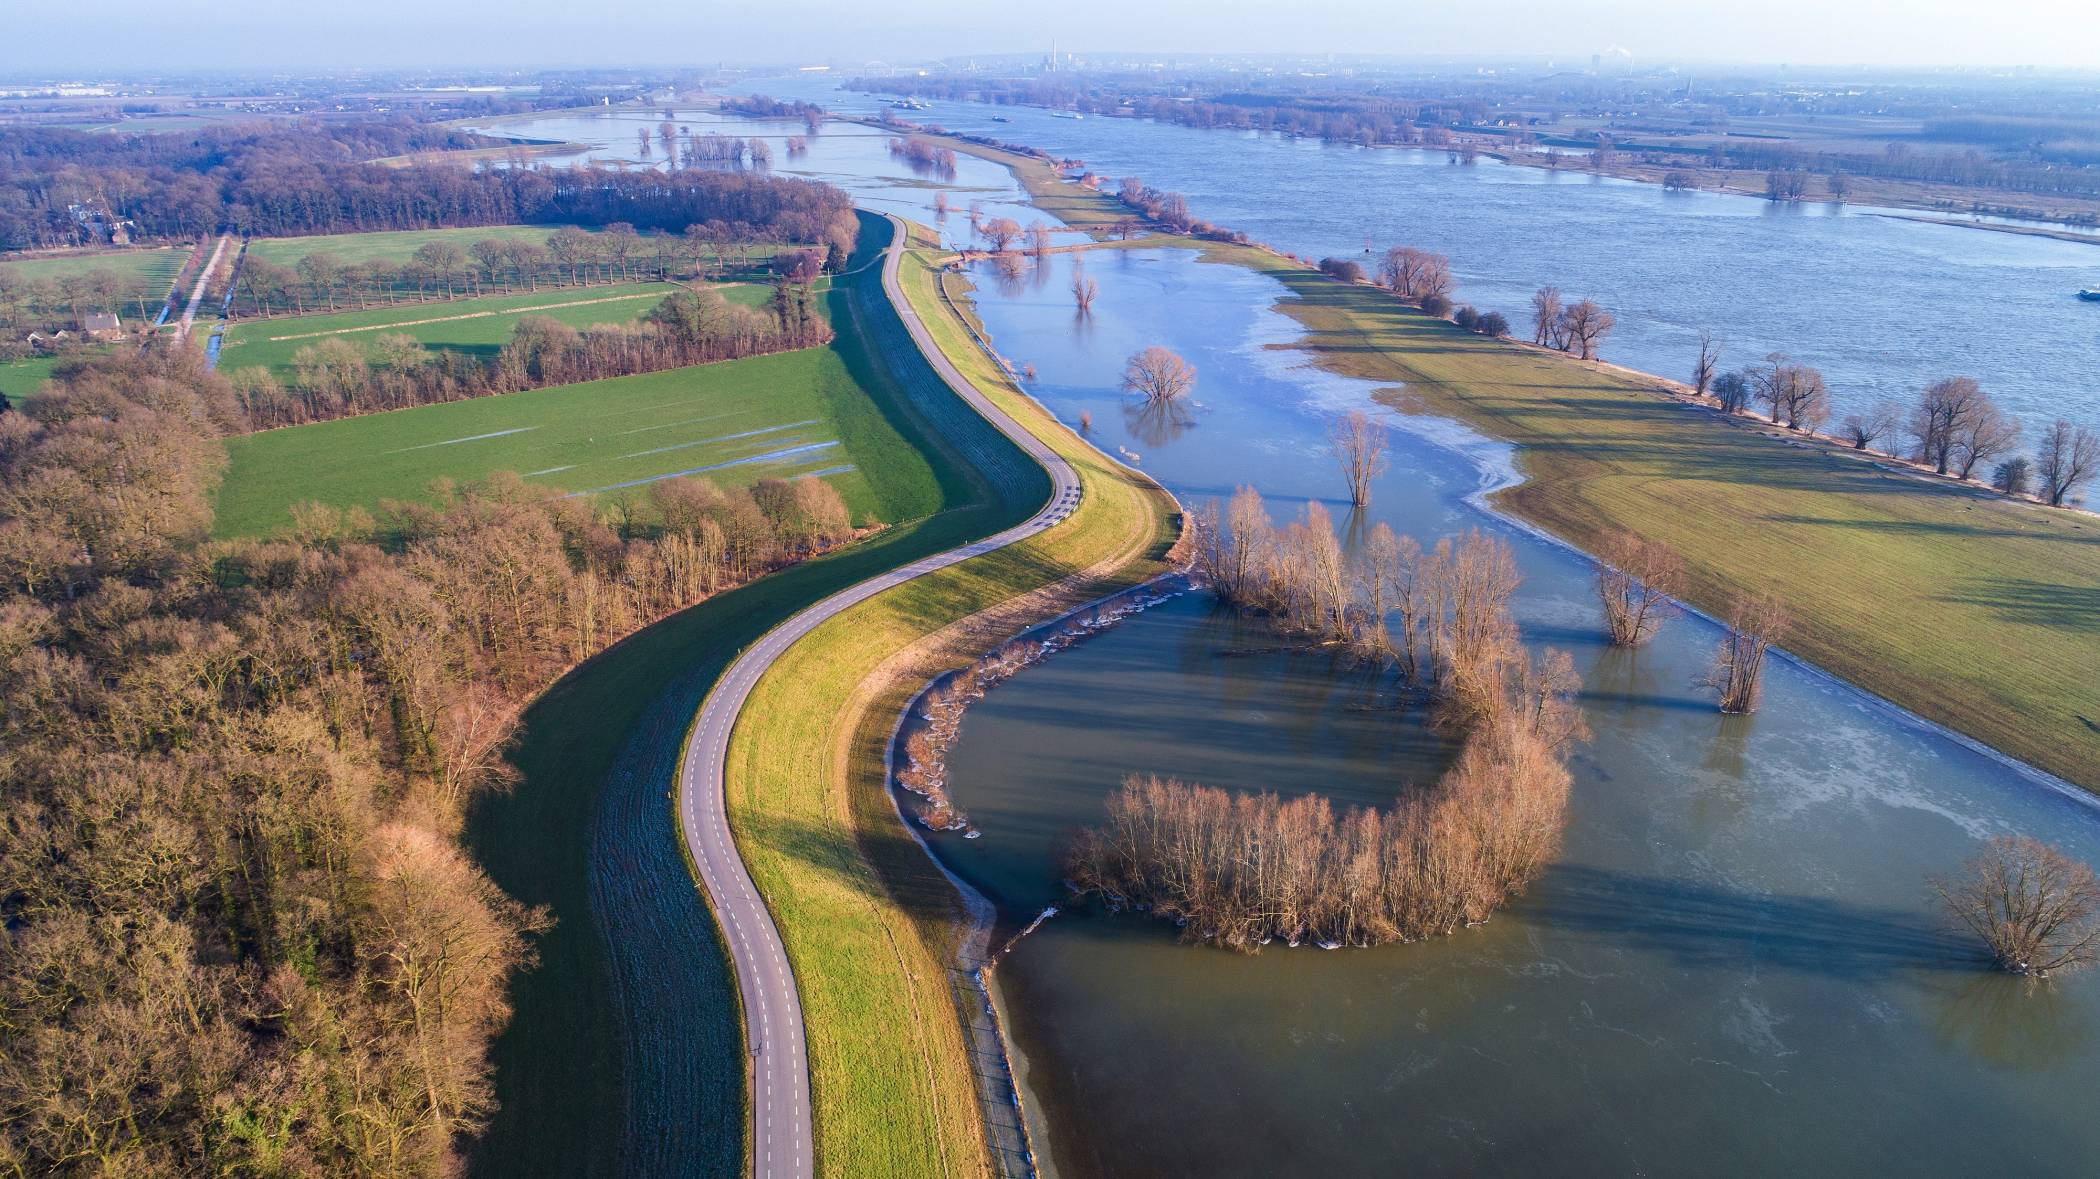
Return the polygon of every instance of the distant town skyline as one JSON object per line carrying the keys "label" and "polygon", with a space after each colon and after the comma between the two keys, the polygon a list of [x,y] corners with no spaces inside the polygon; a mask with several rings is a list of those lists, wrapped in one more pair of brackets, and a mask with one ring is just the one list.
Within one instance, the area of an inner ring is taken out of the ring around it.
{"label": "distant town skyline", "polygon": [[208,18],[140,0],[113,0],[88,24],[67,10],[33,7],[11,14],[0,72],[12,77],[60,72],[201,69],[271,72],[350,68],[637,65],[897,60],[1046,51],[1054,35],[1066,51],[1173,55],[1340,52],[1416,57],[1588,59],[1618,49],[1642,64],[1673,62],[1819,65],[2100,68],[2100,24],[2082,0],[2041,0],[1986,6],[1952,0],[1773,0],[1760,4],[1601,0],[1576,13],[1548,0],[1514,0],[1495,6],[1490,20],[1476,7],[1351,0],[1297,0],[1293,4],[1160,0],[1140,13],[1106,0],[1022,0],[1004,5],[928,0],[909,9],[826,0],[790,5],[731,0],[691,11],[613,0],[582,9],[552,0],[473,0],[444,4],[382,0],[336,9],[253,0],[223,0]]}

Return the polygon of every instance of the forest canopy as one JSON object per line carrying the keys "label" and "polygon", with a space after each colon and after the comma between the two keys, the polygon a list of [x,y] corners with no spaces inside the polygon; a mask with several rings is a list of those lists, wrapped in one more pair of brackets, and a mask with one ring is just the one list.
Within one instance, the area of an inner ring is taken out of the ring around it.
{"label": "forest canopy", "polygon": [[674,232],[706,222],[745,223],[756,240],[850,245],[854,226],[848,197],[826,184],[747,171],[698,170],[619,172],[598,168],[466,167],[444,162],[391,166],[370,161],[403,153],[485,146],[491,141],[453,130],[403,121],[383,124],[273,124],[140,136],[98,136],[57,128],[0,128],[0,250],[77,245],[81,234],[76,205],[132,223],[139,238],[177,241],[224,228],[268,237],[507,224],[631,225]]}

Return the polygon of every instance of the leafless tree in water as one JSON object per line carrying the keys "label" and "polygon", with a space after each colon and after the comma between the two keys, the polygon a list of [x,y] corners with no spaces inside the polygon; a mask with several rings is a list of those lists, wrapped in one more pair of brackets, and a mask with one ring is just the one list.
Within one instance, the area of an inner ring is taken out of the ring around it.
{"label": "leafless tree in water", "polygon": [[2038,977],[2080,969],[2100,957],[2100,881],[2090,867],[2031,837],[2013,836],[1988,839],[1982,852],[1967,862],[1958,876],[1930,881],[1954,922],[1978,936],[1989,948],[1998,966],[2010,972]]}
{"label": "leafless tree in water", "polygon": [[1624,531],[1607,536],[1599,555],[1604,563],[1598,574],[1598,589],[1612,643],[1630,647],[1646,642],[1658,630],[1670,608],[1670,599],[1678,593],[1684,574],[1684,561],[1667,547]]}
{"label": "leafless tree in water", "polygon": [[1767,651],[1783,635],[1789,619],[1784,608],[1776,599],[1765,597],[1739,603],[1728,624],[1727,632],[1717,649],[1705,682],[1718,691],[1720,711],[1732,714],[1746,714],[1757,710],[1761,695],[1761,677]]}
{"label": "leafless tree in water", "polygon": [[1129,357],[1123,374],[1122,385],[1125,391],[1139,395],[1149,403],[1168,403],[1187,396],[1193,389],[1197,371],[1178,355],[1163,347],[1154,344]]}
{"label": "leafless tree in water", "polygon": [[1353,506],[1360,508],[1369,505],[1372,483],[1389,465],[1385,426],[1361,410],[1353,410],[1331,423],[1329,434],[1330,451],[1342,469]]}

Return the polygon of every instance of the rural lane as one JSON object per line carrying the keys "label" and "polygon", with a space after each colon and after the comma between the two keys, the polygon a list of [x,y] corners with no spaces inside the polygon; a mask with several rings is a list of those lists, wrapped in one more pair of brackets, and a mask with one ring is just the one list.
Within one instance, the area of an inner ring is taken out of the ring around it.
{"label": "rural lane", "polygon": [[212,275],[216,272],[224,252],[231,240],[230,234],[221,234],[204,266],[200,269],[184,312],[179,321],[174,337],[175,344],[179,346],[186,341],[193,328],[203,298]]}
{"label": "rural lane", "polygon": [[902,293],[898,276],[908,231],[892,216],[895,237],[884,255],[881,285],[921,352],[952,390],[1049,472],[1054,489],[1046,505],[1026,521],[978,541],[920,559],[842,590],[807,608],[765,634],[735,660],[703,701],[692,728],[679,773],[679,818],[682,835],[729,948],[746,1017],[746,1035],[751,1064],[751,1174],[761,1179],[801,1179],[814,1173],[810,1083],[803,1020],[795,980],[780,934],[734,844],[724,799],[726,755],[734,722],[760,678],[792,644],[832,617],[894,586],[1027,538],[1064,520],[1078,503],[1079,481],[1071,465],[985,397],[948,361]]}

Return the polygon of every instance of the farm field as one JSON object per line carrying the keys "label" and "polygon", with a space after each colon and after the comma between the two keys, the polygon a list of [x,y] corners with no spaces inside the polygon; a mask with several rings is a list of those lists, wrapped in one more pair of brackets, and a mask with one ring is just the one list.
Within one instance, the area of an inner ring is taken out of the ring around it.
{"label": "farm field", "polygon": [[[296,351],[333,335],[364,347],[383,334],[408,334],[432,350],[463,352],[488,360],[510,339],[518,320],[528,315],[549,317],[579,329],[593,325],[635,322],[669,295],[683,288],[677,283],[644,282],[606,286],[547,289],[534,293],[480,297],[323,314],[239,320],[227,329],[220,368],[268,367],[281,376],[289,374]],[[719,284],[712,287],[732,303],[759,307],[771,297],[771,288],[755,284]]]}
{"label": "farm field", "polygon": [[231,461],[218,502],[217,532],[227,536],[266,534],[290,522],[289,510],[300,501],[373,508],[383,500],[424,498],[433,480],[472,481],[503,470],[561,492],[645,494],[647,484],[677,474],[704,476],[724,486],[744,486],[764,477],[821,473],[840,491],[855,519],[901,520],[933,511],[937,495],[926,463],[870,401],[833,347],[439,404],[244,435],[226,441]]}
{"label": "farm field", "polygon": [[[329,253],[345,264],[380,262],[398,264],[410,261],[416,250],[433,242],[446,242],[464,250],[483,239],[529,240],[543,245],[559,227],[544,225],[510,225],[355,233],[255,239],[249,246],[250,257],[290,268],[308,254]],[[675,242],[675,235],[644,234],[638,257],[654,257],[657,242]],[[749,248],[755,264],[770,258],[781,246],[753,245]]]}
{"label": "farm field", "polygon": [[39,386],[48,379],[53,369],[65,358],[56,356],[34,356],[20,359],[0,362],[0,392],[12,400],[18,408],[25,399],[33,395]]}
{"label": "farm field", "polygon": [[396,263],[409,261],[416,250],[432,242],[447,242],[463,250],[483,239],[530,240],[543,245],[556,227],[532,225],[512,225],[358,233],[255,239],[249,245],[250,257],[289,267],[308,254],[328,252],[347,264],[381,261]]}
{"label": "farm field", "polygon": [[2100,791],[2100,630],[2091,623],[2100,592],[2100,521],[2087,514],[2047,509],[1890,469],[1835,447],[1780,437],[1769,425],[1670,398],[1663,381],[1469,333],[1408,309],[1373,288],[1339,284],[1302,265],[1251,247],[1208,247],[1206,257],[1269,272],[1292,291],[1279,308],[1307,326],[1306,349],[1335,371],[1394,386],[1391,403],[1460,419],[1489,435],[1515,443],[1527,481],[1497,495],[1500,506],[1594,553],[1608,533],[1624,529],[1667,544],[1688,561],[1687,601],[1722,616],[1740,596],[1770,594],[1789,604],[1794,622],[1783,646],[1823,668],[1932,720],[2078,784]]}
{"label": "farm field", "polygon": [[191,253],[188,246],[171,246],[23,258],[0,258],[0,274],[17,283],[50,282],[99,270],[114,271],[122,281],[124,293],[119,308],[127,323],[138,315],[138,300],[143,296],[150,313],[157,311],[178,272]]}

